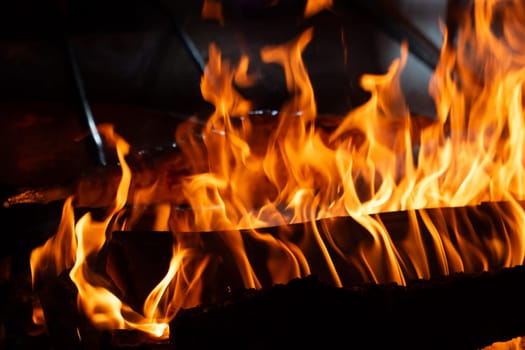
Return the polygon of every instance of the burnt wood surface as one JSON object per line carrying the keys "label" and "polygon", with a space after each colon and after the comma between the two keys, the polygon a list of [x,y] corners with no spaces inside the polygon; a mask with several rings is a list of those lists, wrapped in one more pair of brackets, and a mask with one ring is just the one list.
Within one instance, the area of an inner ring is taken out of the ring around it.
{"label": "burnt wood surface", "polygon": [[[525,267],[518,266],[490,273],[460,274],[424,281],[413,281],[405,287],[393,284],[385,285],[367,284],[346,288],[336,288],[320,281],[313,276],[258,290],[235,290],[221,303],[182,310],[171,323],[171,337],[169,341],[155,343],[136,332],[121,331],[103,332],[80,333],[86,340],[75,347],[63,347],[64,343],[76,335],[67,333],[64,327],[60,333],[52,334],[51,343],[54,349],[200,349],[220,348],[241,349],[309,348],[312,344],[325,348],[339,347],[363,349],[479,349],[498,341],[504,341],[525,334],[525,320],[519,316],[525,308]],[[67,318],[70,312],[62,314],[61,325],[75,320]],[[63,297],[69,293],[58,292]]]}
{"label": "burnt wood surface", "polygon": [[339,289],[325,284],[312,277],[293,281],[285,285],[276,286],[265,290],[247,290],[220,305],[204,306],[182,312],[173,320],[171,337],[174,349],[209,348],[215,347],[260,349],[291,348],[307,348],[315,344],[324,348],[387,349],[479,349],[496,341],[506,340],[525,334],[525,321],[519,316],[525,308],[523,297],[525,290],[525,268],[521,266],[495,273],[459,274],[444,278],[413,282],[406,287],[395,285],[365,285],[358,287]]}

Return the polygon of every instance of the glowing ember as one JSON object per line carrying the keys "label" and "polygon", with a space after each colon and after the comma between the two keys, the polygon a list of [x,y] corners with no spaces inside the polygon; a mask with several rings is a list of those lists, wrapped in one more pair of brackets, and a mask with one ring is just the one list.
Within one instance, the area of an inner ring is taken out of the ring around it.
{"label": "glowing ember", "polygon": [[[525,197],[523,83],[525,76],[522,40],[525,29],[525,10],[520,2],[474,2],[474,16],[466,16],[454,50],[446,33],[440,61],[429,88],[436,102],[437,120],[414,137],[412,119],[402,94],[399,78],[407,59],[408,48],[403,44],[400,55],[385,75],[363,75],[361,83],[371,96],[365,104],[349,112],[332,133],[318,126],[314,93],[301,55],[315,33],[310,28],[294,40],[279,46],[262,48],[261,57],[264,62],[280,64],[284,69],[287,86],[292,96],[279,113],[276,127],[269,134],[261,134],[248,116],[251,106],[234,88],[234,82],[246,85],[257,83],[247,76],[248,58],[242,57],[238,68],[223,60],[217,46],[210,45],[208,65],[201,81],[202,96],[216,107],[199,137],[185,124],[176,131],[176,139],[191,171],[182,181],[182,198],[193,209],[184,216],[163,206],[157,217],[154,229],[171,228],[174,233],[212,231],[221,238],[235,262],[245,288],[259,288],[263,284],[246,249],[243,229],[269,252],[265,272],[274,284],[309,275],[313,267],[306,247],[316,246],[332,280],[337,287],[350,283],[334,261],[343,260],[359,272],[364,280],[380,283],[393,282],[404,284],[407,279],[430,278],[433,271],[444,274],[508,267],[524,263],[525,247],[523,238],[525,215],[521,202]],[[146,299],[143,310],[133,310],[113,293],[107,280],[91,266],[91,262],[101,251],[111,232],[128,228],[122,216],[132,177],[125,158],[130,146],[108,127],[100,126],[103,135],[115,144],[122,169],[122,178],[112,208],[102,220],[95,220],[90,213],[75,221],[73,209],[75,198],[66,201],[61,225],[56,235],[32,253],[31,262],[34,282],[51,272],[56,275],[68,269],[78,289],[79,307],[99,328],[139,329],[156,337],[167,337],[169,322],[180,308],[195,306],[201,299],[203,272],[210,261],[204,253],[195,251],[199,245],[176,240],[168,273]],[[497,201],[505,202],[505,207],[491,207],[511,230],[478,236],[470,222],[472,211],[432,211],[427,208],[470,206]],[[409,224],[403,241],[397,246],[376,212],[408,211]],[[352,233],[337,227],[337,220],[316,221],[349,215],[369,233],[367,243],[352,248]],[[301,242],[293,241],[286,231],[274,236],[267,233],[267,227],[304,222],[310,235]],[[307,15],[329,6],[330,1],[308,2]],[[147,202],[149,188],[134,198],[142,203]],[[431,244],[424,244],[422,231],[426,231]],[[35,312],[35,318],[42,322],[41,313]],[[501,28],[492,29],[495,20]]]}

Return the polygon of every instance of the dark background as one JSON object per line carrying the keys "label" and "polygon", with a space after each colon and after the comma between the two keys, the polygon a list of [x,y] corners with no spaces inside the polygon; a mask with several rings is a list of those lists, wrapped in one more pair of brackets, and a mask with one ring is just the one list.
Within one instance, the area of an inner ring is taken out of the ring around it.
{"label": "dark background", "polygon": [[[98,162],[89,149],[90,139],[71,72],[71,60],[67,53],[67,44],[73,50],[87,98],[97,123],[110,122],[138,150],[171,144],[176,124],[194,114],[205,120],[212,107],[202,99],[199,86],[202,66],[196,63],[196,58],[206,63],[210,42],[216,43],[225,58],[235,61],[242,52],[251,58],[250,73],[257,77],[257,85],[241,91],[254,102],[255,109],[278,109],[287,96],[282,69],[276,65],[263,64],[258,55],[260,48],[289,41],[309,27],[314,27],[314,37],[302,55],[315,91],[319,113],[342,115],[367,100],[368,95],[358,85],[363,73],[384,73],[393,59],[399,56],[399,41],[408,39],[411,53],[401,80],[412,114],[433,117],[433,104],[427,92],[428,81],[437,60],[441,37],[437,21],[446,19],[447,2],[406,0],[388,1],[335,1],[333,8],[308,18],[302,17],[305,1],[225,0],[223,6],[225,22],[201,19],[202,1],[138,0],[15,0],[3,1],[0,16],[0,145],[3,168],[0,178],[3,193],[12,194],[24,188],[61,185],[73,181]],[[193,54],[188,48],[188,40],[195,47]]]}

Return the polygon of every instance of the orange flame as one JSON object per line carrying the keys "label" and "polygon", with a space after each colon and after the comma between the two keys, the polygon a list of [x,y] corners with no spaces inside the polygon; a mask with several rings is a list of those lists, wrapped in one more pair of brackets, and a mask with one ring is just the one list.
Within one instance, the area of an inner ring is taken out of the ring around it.
{"label": "orange flame", "polygon": [[[376,282],[394,281],[405,284],[408,265],[413,273],[409,278],[428,278],[431,274],[430,264],[437,264],[441,273],[488,268],[496,261],[506,267],[523,261],[523,238],[518,234],[507,233],[486,239],[466,238],[460,223],[469,218],[447,212],[445,217],[412,211],[427,208],[468,206],[488,201],[510,202],[505,218],[519,233],[523,220],[523,211],[519,202],[523,197],[522,115],[521,98],[523,75],[519,63],[522,59],[516,51],[518,29],[505,29],[507,21],[502,21],[504,39],[493,33],[495,4],[475,4],[475,23],[467,22],[458,39],[459,50],[449,45],[446,31],[441,61],[433,77],[431,89],[438,111],[435,123],[420,132],[418,144],[414,142],[412,120],[400,87],[400,75],[406,62],[408,48],[403,44],[400,59],[394,61],[386,75],[363,75],[361,85],[372,95],[367,103],[349,112],[335,131],[329,134],[316,127],[317,114],[313,90],[300,55],[313,36],[310,28],[291,43],[261,50],[262,61],[280,63],[284,68],[287,86],[293,97],[281,110],[276,127],[261,144],[260,137],[254,137],[249,119],[242,120],[242,127],[233,127],[232,116],[244,114],[236,106],[247,105],[231,89],[221,84],[220,98],[212,94],[211,83],[221,78],[205,74],[202,86],[203,95],[218,108],[204,131],[205,156],[210,168],[191,177],[184,184],[184,193],[195,213],[190,229],[197,231],[251,229],[287,223],[303,222],[339,216],[350,216],[368,231],[375,243],[360,252],[363,275]],[[374,213],[409,210],[411,244],[395,246],[384,224]],[[329,251],[339,247],[327,247],[325,242],[341,241],[337,232],[323,232],[312,226],[311,231],[336,284],[341,283]],[[484,58],[493,57],[483,67],[482,81],[499,82],[482,85],[469,70],[474,69],[477,58]],[[421,238],[421,231],[429,232],[435,251],[427,254]],[[210,61],[214,74],[220,74],[221,61],[214,49]],[[498,5],[498,15],[517,16],[511,5]],[[501,49],[516,60],[515,64],[499,64],[503,57]],[[515,18],[509,23],[523,30],[523,25]],[[233,76],[228,65],[224,77]],[[430,255],[435,255],[438,261],[430,262]],[[453,238],[448,239],[443,230],[448,231]],[[218,119],[222,128],[216,128]],[[199,208],[217,208],[203,211]]]}
{"label": "orange flame", "polygon": [[331,8],[333,4],[333,0],[307,0],[304,12],[304,17],[310,17],[326,9],[327,9]]}
{"label": "orange flame", "polygon": [[224,19],[223,14],[222,1],[220,0],[204,0],[201,15],[202,18],[205,19],[217,20],[221,25],[224,25]]}
{"label": "orange flame", "polygon": [[[343,117],[334,131],[320,127],[314,92],[301,54],[314,36],[311,28],[284,45],[262,48],[261,57],[264,62],[282,65],[291,99],[281,108],[273,128],[262,133],[249,114],[252,105],[233,86],[255,84],[254,78],[247,76],[249,61],[243,56],[237,68],[222,58],[218,47],[210,44],[209,61],[201,81],[202,96],[216,107],[199,136],[187,123],[176,130],[176,138],[191,174],[182,178],[181,195],[192,209],[181,216],[164,204],[156,214],[154,229],[172,228],[175,238],[172,257],[167,273],[149,295],[141,311],[134,310],[113,294],[110,283],[90,265],[114,230],[127,228],[121,214],[127,201],[132,177],[125,160],[130,145],[105,125],[100,130],[116,147],[123,173],[114,203],[104,220],[97,221],[88,213],[75,223],[72,198],[65,202],[62,222],[56,235],[31,254],[33,282],[50,272],[56,275],[71,267],[70,276],[78,288],[79,306],[97,326],[108,328],[137,328],[156,337],[168,337],[168,324],[180,308],[196,305],[201,300],[211,256],[202,250],[201,234],[211,230],[225,248],[245,288],[257,288],[322,271],[338,287],[356,280],[405,284],[407,280],[464,271],[480,271],[522,264],[525,256],[524,168],[525,120],[523,105],[525,8],[520,1],[486,1],[473,3],[473,13],[466,15],[454,46],[444,29],[444,46],[429,89],[436,103],[437,118],[427,128],[417,131],[401,90],[400,76],[407,61],[408,47],[403,43],[400,54],[384,75],[363,75],[360,85],[371,94],[369,100]],[[155,194],[153,186],[135,193],[133,201],[146,204]],[[261,264],[249,251],[250,244],[262,247],[266,260]],[[330,2],[308,2],[306,14],[328,6]]]}
{"label": "orange flame", "polygon": [[[74,211],[72,202],[73,198],[67,198],[63,206],[61,220],[56,234],[53,236],[43,245],[34,249],[31,253],[30,258],[30,264],[33,288],[38,284],[37,280],[43,280],[56,277],[63,271],[74,266],[77,244],[74,234]],[[44,313],[37,298],[36,304],[33,309],[33,321],[36,325],[45,326],[45,320]]]}

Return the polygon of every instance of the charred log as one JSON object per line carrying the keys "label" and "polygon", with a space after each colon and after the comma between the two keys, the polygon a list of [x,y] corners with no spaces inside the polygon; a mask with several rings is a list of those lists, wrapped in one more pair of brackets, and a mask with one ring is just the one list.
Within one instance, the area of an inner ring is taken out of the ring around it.
{"label": "charred log", "polygon": [[[103,168],[95,166],[84,145],[78,142],[87,135],[78,125],[78,117],[70,109],[61,110],[58,106],[49,104],[30,105],[26,112],[39,117],[20,115],[21,111],[12,106],[6,107],[9,117],[1,120],[5,133],[0,133],[3,150],[16,149],[16,154],[5,154],[7,171],[0,175],[0,183],[4,184],[0,198],[8,206],[29,203],[48,203],[64,199],[72,194],[77,196],[76,207],[97,208],[111,205],[121,175],[114,149],[106,149],[111,165]],[[197,170],[189,168],[196,155],[183,153],[183,148],[189,153],[192,145],[186,145],[188,136],[193,136],[199,140],[205,120],[165,112],[108,105],[92,105],[99,122],[113,124],[115,128],[132,146],[131,154],[126,159],[133,172],[133,182],[129,197],[131,202],[134,188],[146,187],[158,180],[158,190],[151,200],[155,203],[168,201],[175,204],[181,202],[180,186],[182,177]],[[249,115],[249,121],[259,130],[248,141],[254,150],[265,149],[268,137],[275,129],[278,122],[278,111],[254,110]],[[426,116],[412,115],[410,131],[413,145],[419,147],[421,133],[426,129],[435,125],[435,120]],[[343,118],[336,115],[319,115],[316,120],[316,127],[326,139],[340,124]],[[401,117],[398,121],[393,120],[387,129],[396,132],[407,126]],[[357,142],[364,140],[366,136],[358,129],[350,131]],[[174,133],[184,122],[184,135],[176,139]],[[242,119],[233,117],[232,123],[240,124]],[[33,141],[20,144],[20,138]],[[200,171],[207,171],[205,163]],[[66,123],[62,122],[61,118],[66,118]]]}
{"label": "charred log", "polygon": [[[306,346],[315,341],[330,346],[342,343],[357,347],[384,348],[474,349],[525,334],[525,321],[513,316],[525,307],[522,296],[525,291],[525,266],[509,267],[505,257],[511,254],[510,247],[503,247],[499,254],[491,258],[491,242],[512,242],[511,235],[516,233],[509,216],[513,209],[511,204],[493,202],[470,207],[430,209],[419,211],[383,213],[375,216],[387,229],[405,269],[406,287],[388,281],[389,267],[383,267],[385,275],[376,274],[376,278],[385,278],[372,283],[371,275],[365,274],[357,256],[367,255],[364,249],[372,243],[370,233],[353,218],[343,217],[263,229],[260,234],[288,240],[302,249],[311,265],[311,273],[284,283],[274,283],[267,269],[268,245],[250,230],[239,231],[250,262],[262,285],[261,289],[245,289],[244,285],[226,239],[232,232],[195,232],[181,233],[142,231],[118,231],[112,233],[97,265],[104,269],[114,285],[117,295],[139,312],[148,293],[160,280],[168,269],[173,244],[180,244],[199,252],[195,259],[207,258],[209,262],[203,277],[202,303],[183,307],[171,324],[171,338],[168,343],[154,344],[141,334],[127,331],[97,332],[78,313],[75,302],[76,294],[67,274],[59,276],[57,283],[48,284],[40,293],[50,332],[56,345],[81,346],[88,343],[101,349],[142,348],[147,345],[165,349],[204,348],[215,346],[261,348],[287,346]],[[424,224],[424,214],[433,221],[441,236],[460,253],[462,244],[473,248],[485,260],[465,262],[467,273],[445,272],[438,264],[432,265],[437,257],[431,231]],[[411,231],[414,224],[420,225],[420,239],[429,259],[429,278],[421,278],[409,258],[414,252]],[[316,227],[326,243],[344,286],[336,287],[320,250],[313,240],[307,238]],[[329,230],[343,232],[346,240],[329,239]],[[463,244],[452,233],[452,226],[462,231]],[[77,330],[82,336],[82,342],[76,345]]]}
{"label": "charred log", "polygon": [[[521,233],[516,231],[517,220],[512,211],[523,209],[521,204],[507,202],[488,202],[475,206],[437,208],[374,214],[366,218],[381,224],[385,229],[383,234],[372,235],[358,220],[351,217],[336,217],[307,222],[251,230],[200,232],[180,232],[175,234],[174,243],[194,249],[211,258],[213,289],[220,285],[225,289],[243,287],[228,241],[229,237],[237,234],[255,272],[264,286],[272,285],[272,279],[267,267],[271,246],[267,242],[269,237],[299,247],[310,266],[310,272],[325,282],[334,283],[333,275],[320,245],[324,245],[343,285],[372,282],[387,283],[395,281],[392,276],[396,269],[402,269],[406,281],[449,275],[455,272],[480,272],[486,270],[493,271],[523,263],[516,257],[512,263],[512,255],[520,256],[513,250],[521,244]],[[108,255],[126,253],[124,266],[137,257],[132,252],[154,256],[156,251],[168,253],[163,246],[172,234],[138,230],[130,232],[122,231],[114,232],[108,247]],[[395,256],[386,254],[386,247],[392,247],[396,252]],[[133,284],[142,285],[145,281],[136,280]],[[313,238],[318,233],[322,243]],[[158,256],[151,261],[159,261]],[[133,261],[138,266],[142,263]],[[147,247],[151,252],[145,253]],[[273,255],[279,251],[272,250]],[[144,266],[152,266],[147,262]],[[422,270],[418,265],[425,266]]]}
{"label": "charred log", "polygon": [[38,285],[37,295],[40,301],[46,321],[47,332],[54,347],[60,350],[75,349],[79,349],[81,342],[78,331],[78,327],[80,327],[80,316],[77,310],[77,306],[76,301],[77,291],[75,286],[67,274],[70,271],[66,271],[55,279],[51,279],[42,284]]}
{"label": "charred log", "polygon": [[[181,311],[171,324],[171,343],[176,349],[217,347],[262,349],[307,346],[314,342],[329,347],[345,344],[359,348],[450,349],[475,349],[525,334],[525,322],[512,316],[514,312],[525,307],[522,297],[525,287],[525,266],[509,268],[494,260],[489,265],[490,272],[484,272],[481,263],[474,272],[445,274],[438,269],[433,269],[431,278],[419,279],[413,270],[407,269],[407,286],[391,283],[369,283],[367,277],[359,274],[360,269],[336,257],[335,261],[346,285],[342,288],[336,288],[322,263],[321,253],[313,246],[303,247],[309,254],[308,259],[322,264],[312,266],[312,276],[273,286],[265,270],[266,248],[246,232],[241,231],[252,265],[265,286],[262,290],[245,289],[219,232],[175,234],[174,242],[186,242],[199,235],[198,243],[202,253],[214,257],[212,265],[204,279],[208,278],[202,305]],[[147,269],[154,265],[160,267],[167,258],[168,251],[162,247],[171,235],[167,232],[115,232],[108,247],[108,256],[112,256],[110,274],[117,277],[137,267]],[[424,211],[437,222],[439,217],[462,228],[469,243],[481,252],[490,250],[484,238],[496,238],[494,232],[510,232],[513,228],[502,218],[509,210],[508,203],[486,203],[475,207],[428,209]],[[378,215],[387,228],[402,257],[412,253],[402,244],[409,236],[410,212],[392,212]],[[358,247],[371,239],[365,229],[350,217],[318,221],[317,227],[344,228],[348,236],[354,236],[349,246]],[[136,296],[143,285],[153,285],[160,280],[159,275],[154,281],[144,271],[120,285],[123,290],[129,290],[130,300],[137,302]],[[311,223],[264,229],[267,234],[277,236],[285,228],[290,239],[297,243],[310,233]],[[429,252],[433,251],[430,234],[421,223],[421,213],[415,213],[422,228],[422,238]],[[145,261],[137,260],[137,255],[146,240],[150,240],[143,252]],[[449,234],[446,227],[440,227],[443,237]],[[155,246],[163,253],[154,258]],[[475,229],[469,232],[469,224]]]}
{"label": "charred log", "polygon": [[[262,349],[275,348],[306,347],[313,343],[328,347],[344,345],[353,348],[382,349],[386,348],[419,349],[479,349],[498,341],[503,341],[525,334],[525,320],[513,316],[525,308],[525,302],[522,297],[525,290],[525,267],[519,266],[494,272],[486,272],[475,274],[460,274],[428,280],[413,281],[406,286],[366,284],[358,285],[348,288],[337,288],[320,281],[314,277],[293,280],[284,285],[277,285],[259,290],[249,289],[233,291],[223,302],[182,310],[171,324],[171,337],[169,342],[154,343],[137,332],[127,331],[99,332],[96,338],[91,338],[90,349],[206,349],[215,347]],[[65,332],[55,333],[55,341],[63,342],[77,333],[70,329]],[[68,349],[86,349],[87,340]],[[55,317],[48,320],[64,324],[64,318]]]}
{"label": "charred log", "polygon": [[325,284],[314,278],[301,279],[265,290],[246,290],[220,305],[202,306],[179,313],[172,323],[172,342],[175,349],[202,349],[217,347],[262,349],[274,348],[308,347],[312,344],[318,344],[326,349],[340,347],[378,349],[478,349],[497,341],[507,340],[525,334],[525,323],[523,319],[513,317],[516,311],[525,309],[525,303],[522,296],[525,291],[525,268],[521,266],[493,273],[469,274],[459,274],[439,279],[414,282],[405,287],[394,285],[366,285],[345,289],[339,289]]}

